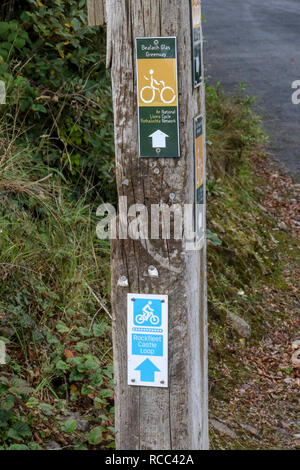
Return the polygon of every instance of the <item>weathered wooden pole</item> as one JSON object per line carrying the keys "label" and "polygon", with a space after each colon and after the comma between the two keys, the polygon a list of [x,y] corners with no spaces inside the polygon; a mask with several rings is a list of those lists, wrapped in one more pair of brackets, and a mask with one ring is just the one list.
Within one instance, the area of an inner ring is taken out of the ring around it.
{"label": "weathered wooden pole", "polygon": [[[112,241],[111,254],[114,363],[115,378],[116,440],[117,448],[134,450],[143,449],[159,450],[208,449],[207,340],[206,257],[205,243],[201,250],[187,250],[185,240],[158,240],[151,237],[147,240],[120,239]],[[111,66],[115,129],[116,172],[118,195],[127,198],[128,208],[135,204],[145,205],[150,215],[152,206],[162,203],[177,205],[193,204],[195,200],[194,127],[194,118],[202,113],[205,140],[205,104],[204,85],[194,88],[192,52],[191,0],[107,0],[106,7],[108,38],[108,51],[107,62]],[[137,82],[136,73],[136,50],[135,41],[136,37],[176,37],[178,45],[178,86],[180,129],[180,158],[140,158],[138,135]],[[169,317],[169,379],[167,388],[128,386],[127,367],[127,293],[168,295]],[[152,277],[153,266],[158,275]],[[101,0],[88,3],[103,4]],[[94,20],[93,24],[99,24],[103,21]]]}
{"label": "weathered wooden pole", "polygon": [[100,25],[100,26],[104,24],[106,19],[106,0],[87,0],[88,10],[88,22],[90,26],[95,26]]}

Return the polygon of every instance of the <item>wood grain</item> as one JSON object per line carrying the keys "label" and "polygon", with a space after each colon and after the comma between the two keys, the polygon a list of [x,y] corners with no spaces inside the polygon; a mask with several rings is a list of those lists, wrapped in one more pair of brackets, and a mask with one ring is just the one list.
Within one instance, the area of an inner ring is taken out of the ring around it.
{"label": "wood grain", "polygon": [[87,0],[88,12],[88,22],[90,26],[97,26],[97,25],[101,26],[105,24],[106,18],[106,0]]}
{"label": "wood grain", "polygon": [[[115,386],[116,428],[117,448],[122,450],[155,449],[208,449],[207,363],[206,247],[201,252],[185,250],[184,241],[162,240],[137,241],[129,240],[113,241],[111,249],[113,330]],[[151,204],[170,203],[170,193],[176,194],[174,203],[183,205],[194,201],[193,137],[193,118],[201,112],[205,118],[205,103],[204,86],[194,90],[192,80],[190,0],[107,0],[107,12],[108,43],[107,63],[112,66],[112,82],[115,128],[116,174],[119,197],[128,196],[128,206],[135,204],[145,204],[150,211]],[[178,41],[179,85],[181,148],[181,159],[139,159],[138,154],[137,101],[136,90],[135,40],[136,36],[176,36]],[[127,386],[127,341],[126,298],[128,292],[162,294],[169,294],[169,389],[164,389]],[[159,279],[147,277],[148,265],[155,265],[159,272]],[[118,287],[118,280],[125,275],[130,283],[128,288]],[[155,168],[159,168],[159,173],[153,173]],[[95,13],[90,12],[91,17],[95,19]],[[129,185],[121,184],[128,179]]]}

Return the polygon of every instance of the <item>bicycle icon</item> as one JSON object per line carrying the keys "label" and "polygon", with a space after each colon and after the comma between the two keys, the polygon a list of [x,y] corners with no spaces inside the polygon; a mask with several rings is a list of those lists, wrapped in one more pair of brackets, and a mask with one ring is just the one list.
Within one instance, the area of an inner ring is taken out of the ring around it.
{"label": "bicycle icon", "polygon": [[149,320],[152,325],[158,325],[160,321],[160,318],[156,315],[154,315],[154,310],[151,306],[153,301],[149,301],[142,309],[143,313],[136,316],[135,321],[136,323],[141,325],[145,323],[145,322],[149,322]]}
{"label": "bicycle icon", "polygon": [[[167,86],[166,85],[164,81],[160,81],[158,82],[154,77],[154,70],[151,69],[149,72],[150,74],[150,78],[146,76],[143,77],[148,81],[150,81],[151,84],[141,89],[140,96],[141,100],[146,104],[150,104],[154,101],[156,96],[156,92],[159,92],[161,101],[166,104],[171,104],[175,101],[176,97],[176,92],[171,87]],[[152,94],[150,99],[146,99],[145,96],[145,91],[149,90],[153,93]],[[173,96],[170,100],[166,99],[165,96],[166,92],[171,92]],[[159,86],[157,87],[163,87],[158,89],[155,85]]]}

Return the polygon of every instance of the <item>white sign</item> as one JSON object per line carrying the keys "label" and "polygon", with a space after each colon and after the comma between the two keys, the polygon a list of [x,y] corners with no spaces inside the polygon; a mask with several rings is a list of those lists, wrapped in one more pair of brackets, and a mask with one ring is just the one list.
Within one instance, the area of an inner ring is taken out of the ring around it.
{"label": "white sign", "polygon": [[128,326],[128,385],[135,386],[159,387],[168,388],[168,295],[128,294],[127,320]]}

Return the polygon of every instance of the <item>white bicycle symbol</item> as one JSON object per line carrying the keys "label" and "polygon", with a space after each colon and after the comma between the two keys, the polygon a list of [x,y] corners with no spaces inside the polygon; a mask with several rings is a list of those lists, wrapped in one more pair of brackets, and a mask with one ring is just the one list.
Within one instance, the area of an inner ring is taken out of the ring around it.
{"label": "white bicycle symbol", "polygon": [[[140,95],[141,100],[145,103],[148,104],[152,103],[155,99],[157,90],[160,94],[160,98],[162,102],[166,104],[170,104],[174,102],[176,98],[176,94],[174,90],[170,87],[165,85],[165,82],[163,81],[158,82],[153,76],[154,72],[154,70],[150,70],[149,72],[150,74],[150,78],[144,76],[145,80],[151,81],[151,85],[147,86],[146,86],[141,90]],[[153,96],[149,99],[145,99],[144,94],[145,90],[151,90]],[[169,100],[165,99],[165,93],[170,90],[173,95],[173,97]],[[161,86],[163,87],[162,89],[155,87],[155,85]]]}
{"label": "white bicycle symbol", "polygon": [[137,315],[135,319],[136,323],[141,324],[142,324],[150,320],[150,323],[153,325],[157,325],[159,322],[159,317],[153,314],[154,310],[154,309],[151,308],[152,303],[150,300],[147,305],[141,310],[143,310],[143,314],[141,314]]}

